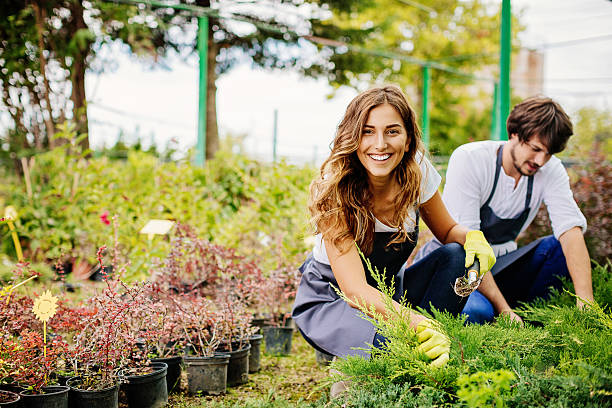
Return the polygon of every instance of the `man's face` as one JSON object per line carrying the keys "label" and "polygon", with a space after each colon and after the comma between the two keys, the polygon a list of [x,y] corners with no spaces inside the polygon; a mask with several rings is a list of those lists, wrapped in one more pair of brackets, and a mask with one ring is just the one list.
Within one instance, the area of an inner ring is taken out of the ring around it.
{"label": "man's face", "polygon": [[521,142],[518,137],[518,135],[511,135],[511,138],[509,142],[510,148],[510,152],[512,159],[514,168],[523,176],[530,176],[536,173],[540,167],[547,163],[552,156],[549,152],[547,147],[540,140],[539,136],[536,135],[529,137],[527,141]]}

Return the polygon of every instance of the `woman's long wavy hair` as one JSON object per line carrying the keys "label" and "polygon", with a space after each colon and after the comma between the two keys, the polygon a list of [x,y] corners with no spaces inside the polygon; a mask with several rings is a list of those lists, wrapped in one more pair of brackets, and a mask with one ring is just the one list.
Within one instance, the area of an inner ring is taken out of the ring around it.
{"label": "woman's long wavy hair", "polygon": [[390,243],[403,242],[410,238],[403,224],[409,216],[410,209],[417,206],[420,193],[421,172],[416,159],[417,152],[421,152],[421,159],[424,154],[420,131],[416,122],[415,114],[409,105],[402,91],[396,86],[388,85],[371,89],[360,94],[350,102],[333,141],[330,155],[322,165],[319,176],[311,183],[310,189],[309,208],[316,233],[320,232],[343,252],[348,249],[347,243],[355,241],[364,254],[369,255],[373,248],[375,221],[372,209],[372,195],[368,182],[368,175],[357,155],[362,135],[363,128],[372,109],[383,104],[388,104],[394,107],[402,118],[407,134],[408,151],[404,153],[402,160],[392,173],[401,189],[396,202],[393,220],[385,220],[399,230]]}

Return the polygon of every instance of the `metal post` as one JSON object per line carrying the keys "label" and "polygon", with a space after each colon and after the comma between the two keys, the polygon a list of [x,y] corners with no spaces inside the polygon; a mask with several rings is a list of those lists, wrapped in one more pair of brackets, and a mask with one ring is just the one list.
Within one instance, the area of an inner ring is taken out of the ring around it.
{"label": "metal post", "polygon": [[208,44],[208,37],[209,25],[208,16],[200,16],[198,19],[198,42],[199,64],[199,100],[198,123],[198,135],[195,159],[196,166],[203,166],[206,158],[206,129],[207,119],[206,115],[207,111],[206,107],[207,103],[207,66]]}
{"label": "metal post", "polygon": [[500,117],[499,112],[500,114],[499,103],[499,86],[498,82],[494,82],[493,102],[493,106],[491,114],[491,119],[490,140],[500,140]]}
{"label": "metal post", "polygon": [[507,140],[506,121],[510,111],[510,70],[511,48],[511,7],[510,0],[502,0],[501,32],[500,45],[501,45],[500,58],[500,92],[499,109],[500,113],[499,118],[499,140]]}
{"label": "metal post", "polygon": [[430,124],[429,107],[430,85],[430,67],[427,65],[423,65],[423,84],[422,107],[422,138],[426,149],[430,148],[429,147],[430,135]]}
{"label": "metal post", "polygon": [[276,163],[277,159],[277,138],[278,118],[278,109],[274,110],[273,131],[273,162]]}

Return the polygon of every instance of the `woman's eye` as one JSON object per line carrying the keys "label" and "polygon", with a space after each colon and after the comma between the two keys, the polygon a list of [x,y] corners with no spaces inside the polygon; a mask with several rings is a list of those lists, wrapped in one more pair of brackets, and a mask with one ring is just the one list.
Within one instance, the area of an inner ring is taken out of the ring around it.
{"label": "woman's eye", "polygon": [[390,134],[395,135],[400,133],[398,129],[392,129],[387,132]]}
{"label": "woman's eye", "polygon": [[368,135],[373,133],[374,132],[370,129],[364,129],[362,133]]}

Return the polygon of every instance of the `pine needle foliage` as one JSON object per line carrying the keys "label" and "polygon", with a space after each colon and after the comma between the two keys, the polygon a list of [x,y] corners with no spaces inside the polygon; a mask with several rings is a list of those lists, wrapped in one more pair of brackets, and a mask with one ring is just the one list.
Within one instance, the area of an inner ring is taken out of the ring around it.
{"label": "pine needle foliage", "polygon": [[[355,407],[384,406],[444,406],[573,407],[577,406],[612,407],[612,320],[607,295],[612,292],[608,269],[611,263],[605,266],[596,265],[593,272],[594,281],[601,276],[594,285],[596,301],[603,294],[603,306],[595,301],[582,311],[575,307],[575,299],[569,292],[557,292],[552,298],[569,297],[574,301],[560,304],[547,304],[541,301],[525,305],[517,311],[525,319],[525,326],[521,327],[508,319],[500,318],[491,324],[477,325],[466,324],[464,317],[457,317],[434,309],[430,315],[424,310],[418,311],[437,321],[451,340],[450,360],[443,368],[430,367],[428,358],[416,349],[417,342],[414,330],[410,327],[408,309],[398,312],[392,305],[394,283],[387,287],[383,279],[385,271],[381,273],[366,260],[366,265],[383,293],[387,310],[385,317],[355,300],[364,317],[373,323],[386,340],[381,348],[372,348],[370,358],[352,357],[337,360],[332,366],[353,382],[352,388],[337,404]],[[411,307],[404,300],[400,299],[402,306]]]}

